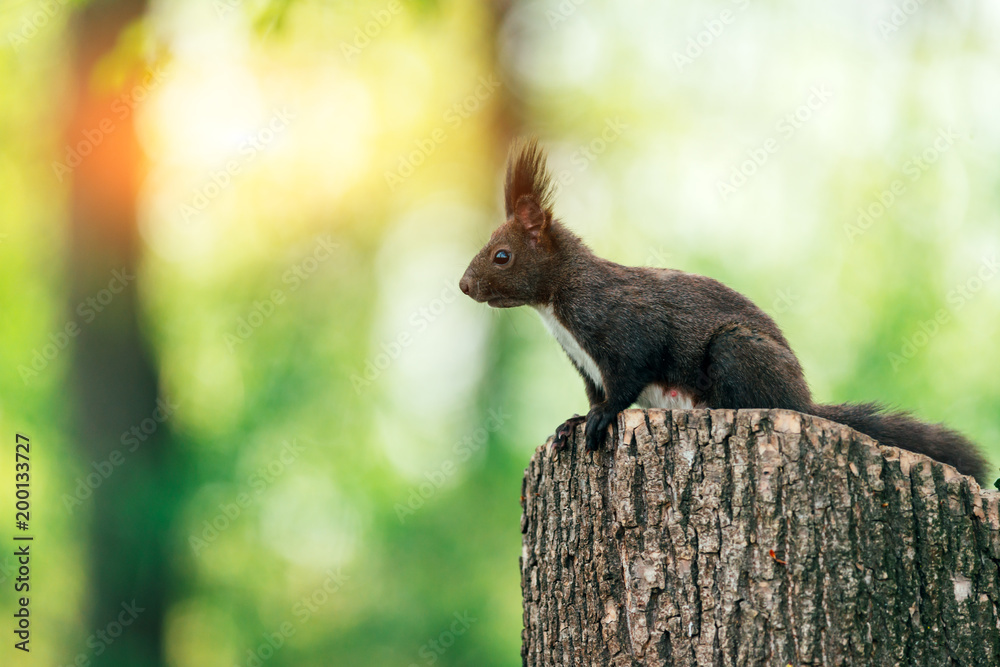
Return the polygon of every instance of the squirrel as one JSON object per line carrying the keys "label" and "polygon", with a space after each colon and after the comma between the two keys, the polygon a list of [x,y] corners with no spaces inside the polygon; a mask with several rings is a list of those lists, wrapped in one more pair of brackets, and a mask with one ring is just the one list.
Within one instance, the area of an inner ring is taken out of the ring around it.
{"label": "squirrel", "polygon": [[687,409],[696,408],[785,408],[842,423],[886,445],[925,454],[983,482],[988,464],[968,439],[940,424],[927,424],[903,412],[889,412],[877,403],[826,405],[814,403],[800,364],[777,324],[748,298],[711,278],[671,269],[623,266],[599,257],[553,215],[554,187],[544,152],[534,139],[515,144],[508,159],[504,188],[505,219],[469,265],[458,285],[463,293],[494,308],[533,307],[582,376],[590,408],[586,417],[573,416],[557,429],[552,446],[562,448],[577,425],[585,421],[586,450],[600,449],[617,414],[634,403],[645,408]]}

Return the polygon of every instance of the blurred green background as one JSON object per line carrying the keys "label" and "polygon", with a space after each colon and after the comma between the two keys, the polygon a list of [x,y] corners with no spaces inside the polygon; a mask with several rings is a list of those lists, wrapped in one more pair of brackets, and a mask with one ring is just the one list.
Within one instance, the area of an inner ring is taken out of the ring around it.
{"label": "blurred green background", "polygon": [[88,2],[5,0],[0,6],[0,416],[4,485],[13,480],[14,433],[27,433],[32,441],[32,651],[26,656],[12,649],[13,488],[4,486],[0,663],[43,665],[519,665],[519,479],[531,454],[564,418],[587,409],[581,381],[530,310],[494,312],[459,295],[456,280],[500,216],[500,177],[507,145],[517,135],[539,135],[561,187],[555,211],[602,255],[622,263],[667,266],[714,276],[754,299],[782,325],[822,402],[877,399],[956,426],[1000,462],[1000,280],[996,280],[1000,235],[1000,7],[990,2],[727,2],[207,0]]}

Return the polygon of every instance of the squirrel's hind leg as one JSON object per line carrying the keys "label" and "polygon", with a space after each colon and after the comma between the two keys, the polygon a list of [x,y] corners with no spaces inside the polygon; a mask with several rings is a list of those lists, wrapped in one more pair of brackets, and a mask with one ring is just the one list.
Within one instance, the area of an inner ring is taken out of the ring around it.
{"label": "squirrel's hind leg", "polygon": [[702,368],[703,395],[705,404],[711,408],[784,408],[804,411],[812,404],[811,395],[798,360],[790,349],[770,336],[756,332],[742,325],[727,325],[714,334],[708,346]]}

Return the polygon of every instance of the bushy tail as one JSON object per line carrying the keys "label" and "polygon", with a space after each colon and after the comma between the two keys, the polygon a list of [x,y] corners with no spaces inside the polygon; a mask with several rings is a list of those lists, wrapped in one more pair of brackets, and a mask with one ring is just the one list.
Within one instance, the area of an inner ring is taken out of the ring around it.
{"label": "bushy tail", "polygon": [[988,464],[973,444],[960,434],[940,424],[930,424],[919,421],[906,413],[886,412],[884,407],[874,403],[833,405],[815,405],[808,411],[813,414],[848,426],[877,440],[880,444],[899,448],[923,454],[954,467],[961,473],[973,476],[982,483],[986,483]]}

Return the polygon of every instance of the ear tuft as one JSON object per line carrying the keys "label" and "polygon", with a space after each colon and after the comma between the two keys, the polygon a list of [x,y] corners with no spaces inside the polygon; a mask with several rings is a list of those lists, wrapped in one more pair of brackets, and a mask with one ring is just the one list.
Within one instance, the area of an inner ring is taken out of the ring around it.
{"label": "ear tuft", "polygon": [[516,204],[514,212],[514,217],[517,222],[533,241],[537,243],[542,240],[544,234],[547,230],[550,217],[540,206],[532,195],[522,195]]}
{"label": "ear tuft", "polygon": [[554,194],[552,180],[546,169],[546,156],[544,150],[540,148],[536,139],[532,138],[517,142],[512,146],[508,160],[505,183],[505,207],[507,218],[514,216],[524,197],[532,197],[537,207],[548,221],[552,219],[552,199]]}

